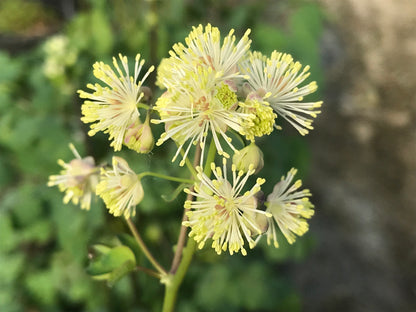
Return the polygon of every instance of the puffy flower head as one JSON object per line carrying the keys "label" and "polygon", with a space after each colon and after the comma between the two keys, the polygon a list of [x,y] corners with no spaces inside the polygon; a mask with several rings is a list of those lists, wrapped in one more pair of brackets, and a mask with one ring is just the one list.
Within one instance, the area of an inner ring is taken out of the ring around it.
{"label": "puffy flower head", "polygon": [[[177,65],[176,70],[180,67],[186,76],[186,72],[193,71],[196,67],[210,68],[215,72],[218,79],[228,79],[237,77],[241,77],[238,72],[237,64],[244,56],[250,47],[251,41],[248,37],[250,33],[250,28],[236,44],[236,38],[234,34],[234,29],[231,29],[227,36],[226,35],[222,41],[220,32],[218,28],[207,24],[204,28],[201,24],[197,27],[193,27],[193,29],[185,40],[185,45],[181,43],[175,44],[170,52],[170,57],[174,60]],[[167,83],[169,89],[169,78],[162,79],[162,83]]]}
{"label": "puffy flower head", "polygon": [[48,186],[58,186],[61,192],[65,192],[65,195],[63,199],[64,203],[68,203],[70,201],[77,206],[80,202],[81,209],[89,210],[90,208],[92,195],[98,182],[98,170],[95,166],[94,159],[90,156],[82,158],[72,144],[70,144],[70,148],[76,158],[67,163],[62,160],[58,160],[58,163],[65,169],[60,172],[60,175],[53,175],[49,177]]}
{"label": "puffy flower head", "polygon": [[[184,161],[190,149],[193,145],[200,144],[203,156],[206,142],[208,135],[211,135],[217,149],[218,154],[228,158],[229,156],[224,150],[222,141],[235,150],[230,138],[226,133],[229,128],[239,133],[244,132],[243,123],[248,124],[253,117],[253,115],[237,111],[238,104],[237,97],[232,85],[222,82],[218,85],[215,80],[215,73],[209,68],[199,68],[194,72],[187,73],[192,79],[188,80],[187,85],[181,88],[178,87],[172,91],[167,91],[157,100],[155,109],[161,116],[161,120],[152,120],[153,123],[165,123],[165,131],[156,144],[161,146],[167,139],[172,139],[178,143],[178,149],[176,154],[173,159],[173,162],[184,147],[186,149],[180,165],[184,165]],[[203,157],[201,157],[201,165],[203,162]]]}
{"label": "puffy flower head", "polygon": [[248,82],[254,91],[264,93],[264,100],[267,101],[276,112],[296,128],[301,135],[305,135],[313,128],[311,124],[314,118],[320,113],[319,108],[323,102],[303,102],[303,97],[316,91],[317,87],[316,82],[311,82],[303,86],[300,86],[309,75],[309,66],[305,66],[302,70],[302,65],[298,62],[294,62],[292,56],[274,51],[269,58],[258,52],[252,52],[248,59],[241,63],[240,68],[241,72],[249,76]]}
{"label": "puffy flower head", "polygon": [[81,120],[86,123],[92,123],[88,134],[92,136],[99,131],[109,134],[109,140],[113,140],[109,146],[113,146],[115,151],[120,150],[127,130],[130,126],[139,122],[139,114],[138,105],[145,95],[141,90],[142,84],[149,74],[154,70],[153,66],[147,71],[141,80],[139,80],[139,75],[144,64],[144,60],[140,60],[140,54],[137,55],[134,70],[133,76],[130,76],[128,65],[127,57],[120,55],[119,56],[121,64],[121,68],[116,58],[113,58],[113,65],[115,70],[108,65],[102,62],[98,62],[93,65],[95,77],[102,81],[104,85],[96,84],[89,84],[86,86],[94,92],[90,93],[79,90],[80,97],[86,99],[82,107],[82,112],[83,116]]}
{"label": "puffy flower head", "polygon": [[268,245],[273,240],[275,248],[279,246],[277,240],[277,231],[276,226],[279,228],[290,244],[292,244],[296,239],[296,235],[301,236],[308,231],[308,226],[307,219],[311,218],[314,213],[314,205],[308,200],[311,195],[309,189],[299,190],[302,184],[300,179],[292,184],[293,179],[297,171],[296,169],[292,168],[288,173],[286,177],[282,177],[281,181],[275,185],[272,193],[268,196],[266,204],[267,208],[266,211],[272,214],[272,219],[268,219],[267,239]]}
{"label": "puffy flower head", "polygon": [[273,130],[273,129],[277,115],[273,112],[273,108],[269,104],[269,103],[260,99],[255,96],[248,96],[245,102],[240,104],[240,111],[247,114],[252,114],[253,118],[246,120],[243,124],[243,133],[247,140],[254,142],[256,137],[261,137],[264,135],[269,135]]}
{"label": "puffy flower head", "polygon": [[211,170],[214,176],[212,180],[203,172],[201,167],[197,167],[198,177],[201,181],[195,185],[193,191],[186,188],[186,192],[195,196],[195,200],[185,202],[185,208],[190,209],[187,213],[188,219],[183,224],[192,228],[189,235],[199,243],[198,247],[202,249],[207,239],[212,239],[212,246],[219,255],[223,251],[228,250],[231,255],[236,252],[240,252],[244,255],[248,254],[244,245],[246,240],[250,248],[254,247],[255,243],[252,236],[263,233],[256,223],[255,220],[257,214],[269,214],[257,209],[257,201],[254,195],[260,191],[260,187],[266,180],[258,178],[255,184],[250,190],[243,192],[243,189],[249,177],[254,173],[254,169],[249,170],[246,174],[242,171],[237,171],[236,166],[232,164],[232,181],[228,181],[226,162],[224,158],[222,168],[216,167],[214,163],[211,164]]}
{"label": "puffy flower head", "polygon": [[140,203],[144,196],[142,185],[138,177],[125,160],[119,157],[114,156],[112,161],[113,168],[108,170],[102,169],[100,183],[97,185],[96,192],[103,200],[110,213],[117,217],[123,215],[127,219],[135,215],[135,206]]}
{"label": "puffy flower head", "polygon": [[223,141],[234,150],[230,137],[226,134],[227,130],[231,129],[239,133],[243,133],[243,122],[250,123],[252,115],[237,111],[238,105],[236,81],[245,77],[238,72],[238,64],[247,52],[252,41],[248,39],[249,29],[237,43],[233,29],[222,41],[219,29],[208,24],[205,28],[201,25],[194,27],[185,40],[185,44],[179,43],[175,44],[170,52],[170,57],[162,62],[158,69],[157,83],[168,91],[157,101],[155,109],[159,112],[161,119],[151,121],[155,123],[165,123],[165,130],[156,145],[162,144],[170,138],[178,143],[178,150],[174,158],[184,149],[184,155],[180,165],[184,165],[184,159],[193,145],[200,144],[204,155],[204,149],[207,136],[211,135],[219,154],[229,158],[223,147]]}

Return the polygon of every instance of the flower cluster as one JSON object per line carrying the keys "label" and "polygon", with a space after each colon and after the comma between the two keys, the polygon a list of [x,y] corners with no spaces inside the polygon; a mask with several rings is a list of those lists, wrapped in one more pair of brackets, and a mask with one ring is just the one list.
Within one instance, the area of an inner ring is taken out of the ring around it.
{"label": "flower cluster", "polygon": [[244,255],[248,254],[244,246],[246,241],[251,249],[264,234],[269,245],[272,239],[276,248],[278,248],[276,224],[291,245],[296,239],[295,234],[301,237],[308,229],[306,220],[314,214],[313,207],[308,198],[312,194],[307,190],[298,191],[301,185],[300,179],[291,185],[296,170],[292,168],[286,178],[282,177],[282,181],[275,185],[273,192],[269,195],[265,204],[267,210],[262,210],[256,196],[265,180],[258,177],[255,184],[250,190],[243,191],[249,177],[255,173],[255,169],[251,167],[245,174],[243,170],[237,171],[236,165],[232,164],[232,183],[227,176],[226,162],[224,158],[222,169],[211,163],[211,171],[215,178],[211,179],[203,172],[201,167],[197,168],[199,181],[195,184],[193,190],[187,189],[185,191],[195,197],[195,201],[186,201],[184,206],[187,210],[188,220],[183,222],[184,226],[192,227],[189,236],[194,238],[198,243],[198,247],[202,249],[208,239],[212,239],[212,246],[218,254],[227,250],[232,254],[239,251]]}
{"label": "flower cluster", "polygon": [[201,25],[193,29],[183,44],[175,44],[169,58],[163,61],[158,69],[158,85],[166,89],[165,93],[157,100],[155,109],[159,112],[161,119],[151,121],[165,124],[165,131],[157,142],[159,146],[169,139],[173,139],[179,146],[174,161],[181,150],[186,149],[183,156],[184,160],[193,144],[201,144],[203,156],[208,134],[215,143],[218,154],[228,158],[228,153],[223,149],[224,141],[234,153],[236,150],[226,130],[233,130],[252,142],[258,137],[270,134],[277,125],[275,123],[276,117],[281,116],[291,123],[303,136],[311,127],[312,120],[304,116],[315,117],[322,102],[302,102],[304,96],[314,92],[317,88],[316,83],[312,82],[304,86],[298,87],[308,76],[309,66],[303,68],[299,62],[294,62],[292,56],[274,51],[269,58],[258,52],[250,52],[249,29],[237,43],[233,30],[222,40],[218,29],[208,24],[205,28]]}
{"label": "flower cluster", "polygon": [[[93,73],[102,82],[86,85],[92,92],[78,91],[84,102],[82,106],[82,121],[90,124],[89,136],[101,131],[109,134],[110,146],[119,152],[123,145],[139,153],[149,153],[154,145],[152,130],[153,124],[164,124],[164,130],[155,145],[161,145],[171,140],[177,144],[177,150],[171,161],[176,160],[181,153],[179,166],[190,165],[188,157],[192,148],[196,146],[195,159],[196,168],[189,168],[193,175],[193,181],[148,172],[137,175],[121,157],[113,156],[111,168],[96,167],[91,157],[83,158],[72,148],[76,158],[69,163],[59,162],[64,168],[60,175],[50,177],[49,186],[56,185],[66,193],[64,201],[81,202],[81,208],[89,209],[93,192],[100,196],[111,214],[128,218],[135,215],[137,205],[143,200],[144,192],[140,179],[147,174],[178,182],[189,183],[185,191],[189,195],[184,205],[186,216],[182,225],[190,228],[189,236],[196,240],[200,249],[209,241],[218,254],[224,251],[247,254],[247,246],[252,249],[261,237],[266,236],[268,244],[273,243],[278,248],[278,230],[291,244],[308,230],[307,220],[315,213],[309,199],[311,195],[308,189],[300,190],[301,180],[293,181],[297,170],[291,169],[280,181],[264,203],[258,199],[264,179],[258,177],[254,182],[253,177],[264,167],[263,152],[255,143],[258,138],[271,134],[274,129],[280,129],[275,120],[280,116],[295,128],[303,136],[312,129],[313,118],[317,117],[322,102],[304,101],[304,97],[316,91],[317,87],[315,82],[304,83],[309,76],[309,66],[304,67],[290,55],[274,51],[269,57],[251,49],[248,29],[239,41],[232,30],[222,39],[219,29],[209,25],[194,27],[183,43],[176,43],[158,68],[156,83],[165,92],[153,101],[150,89],[142,84],[154,69],[153,65],[139,78],[145,64],[138,53],[132,74],[126,57],[120,54],[118,60],[114,57],[112,67],[102,62],[95,63]],[[240,137],[246,146],[239,151],[231,137]],[[222,159],[222,166],[215,166],[215,158],[218,154]],[[227,159],[232,156],[231,168],[227,167]],[[213,147],[206,150],[207,142]]]}

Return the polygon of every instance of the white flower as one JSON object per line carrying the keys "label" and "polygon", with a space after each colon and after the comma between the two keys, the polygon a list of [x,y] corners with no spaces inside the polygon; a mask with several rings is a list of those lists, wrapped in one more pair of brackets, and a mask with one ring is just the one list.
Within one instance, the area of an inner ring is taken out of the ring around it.
{"label": "white flower", "polygon": [[248,51],[251,42],[248,38],[249,29],[237,44],[233,29],[222,41],[219,29],[208,24],[205,28],[201,25],[193,29],[185,40],[186,45],[179,43],[174,45],[169,58],[163,61],[158,69],[157,84],[168,90],[157,100],[155,109],[159,112],[161,119],[151,121],[155,123],[165,123],[165,131],[156,144],[161,145],[170,138],[178,143],[178,149],[173,161],[184,148],[184,154],[180,165],[184,165],[186,157],[192,145],[200,144],[202,151],[201,164],[203,163],[205,143],[208,135],[212,136],[219,155],[230,157],[224,150],[221,141],[223,140],[235,151],[231,138],[225,133],[230,129],[242,134],[244,130],[243,123],[246,128],[254,116],[246,113],[237,111],[238,105],[236,81],[245,77],[238,72],[238,64]]}
{"label": "white flower", "polygon": [[70,148],[76,158],[67,163],[60,159],[58,163],[64,168],[59,175],[53,175],[49,177],[48,186],[58,186],[61,192],[66,192],[63,200],[65,204],[71,201],[76,205],[80,202],[81,209],[89,210],[90,208],[92,195],[98,182],[98,168],[95,166],[94,159],[90,156],[82,158],[72,144],[69,144]]}
{"label": "white flower", "polygon": [[311,195],[309,189],[298,190],[302,184],[301,180],[297,180],[295,183],[291,184],[297,170],[293,168],[288,172],[286,177],[283,176],[280,182],[275,185],[272,193],[268,196],[266,204],[266,212],[272,213],[272,218],[268,220],[267,239],[268,245],[273,240],[275,248],[279,247],[277,240],[277,231],[276,226],[279,228],[290,244],[292,244],[296,239],[296,235],[301,236],[308,231],[308,226],[307,219],[311,218],[314,213],[314,205],[308,200]]}
{"label": "white flower", "polygon": [[134,75],[130,77],[127,58],[119,54],[122,67],[121,69],[115,57],[113,60],[113,64],[115,71],[108,65],[101,62],[97,62],[93,65],[94,71],[94,76],[102,81],[105,85],[95,84],[96,85],[88,84],[87,87],[95,92],[90,93],[80,90],[78,92],[81,98],[87,99],[82,106],[82,113],[84,116],[80,119],[86,123],[92,123],[88,134],[92,136],[99,131],[109,134],[109,140],[113,140],[110,145],[117,151],[121,149],[126,131],[130,126],[138,123],[140,114],[138,110],[138,105],[144,96],[141,88],[144,81],[154,69],[152,65],[140,81],[138,79],[145,60],[140,60],[140,54],[137,55],[135,60]]}
{"label": "white flower", "polygon": [[[168,88],[176,85],[177,79],[181,80],[188,73],[199,67],[210,68],[216,73],[216,78],[224,80],[243,76],[238,73],[237,63],[243,58],[250,47],[251,41],[247,36],[251,33],[249,28],[237,44],[233,28],[221,43],[221,35],[218,28],[207,24],[204,28],[201,24],[197,27],[193,27],[193,29],[185,40],[186,46],[181,43],[175,44],[170,52],[170,62],[171,72],[175,74],[161,77],[160,82]],[[166,73],[170,72],[167,69]]]}
{"label": "white flower", "polygon": [[229,158],[229,154],[224,151],[220,138],[222,138],[231,149],[236,150],[231,142],[231,138],[226,133],[228,129],[232,129],[240,134],[244,132],[243,124],[247,124],[254,117],[253,115],[237,111],[238,103],[236,94],[230,85],[223,83],[217,85],[215,81],[215,73],[209,68],[204,68],[200,67],[194,72],[188,73],[189,78],[186,85],[182,88],[177,87],[176,90],[168,91],[158,99],[155,109],[160,113],[161,120],[152,120],[153,123],[165,123],[165,131],[155,145],[160,145],[170,138],[178,143],[178,150],[172,161],[176,159],[183,147],[185,147],[185,152],[180,165],[184,165],[186,156],[193,145],[200,144],[202,150],[201,165],[203,162],[203,158],[207,137],[211,134],[219,155]]}
{"label": "white flower", "polygon": [[246,250],[244,246],[246,240],[250,248],[254,248],[255,244],[252,236],[261,234],[262,230],[256,224],[256,215],[261,214],[269,214],[257,209],[257,201],[254,195],[260,191],[260,187],[266,180],[258,178],[255,184],[250,190],[243,192],[243,189],[248,179],[255,171],[251,168],[246,174],[242,171],[237,171],[236,166],[232,164],[232,181],[228,181],[226,164],[226,160],[223,158],[223,168],[215,167],[214,163],[211,164],[211,170],[215,177],[212,181],[203,171],[201,167],[197,167],[198,177],[201,181],[194,186],[194,191],[186,189],[186,192],[195,196],[195,200],[185,202],[185,208],[190,209],[187,213],[189,220],[182,223],[186,226],[192,227],[189,235],[199,243],[198,247],[202,249],[208,238],[213,240],[212,246],[218,254],[228,249],[230,254],[241,251],[243,255],[247,254]]}
{"label": "white flower", "polygon": [[320,111],[317,109],[322,105],[322,101],[316,102],[303,102],[303,97],[316,91],[318,86],[315,81],[309,83],[303,86],[299,86],[309,75],[309,66],[305,66],[302,71],[302,65],[298,62],[294,62],[292,56],[274,51],[269,58],[263,55],[259,52],[253,52],[240,66],[241,72],[249,76],[248,83],[255,92],[264,94],[263,99],[271,105],[278,115],[284,118],[298,130],[300,134],[305,135],[313,128],[311,124],[313,120],[309,117],[315,118]]}
{"label": "white flower", "polygon": [[114,156],[112,160],[113,169],[108,170],[102,169],[100,183],[97,185],[96,192],[104,201],[109,212],[115,216],[119,216],[124,215],[126,219],[127,219],[135,215],[135,206],[140,203],[144,196],[142,185],[138,177],[133,170],[131,170],[126,161],[119,157]]}

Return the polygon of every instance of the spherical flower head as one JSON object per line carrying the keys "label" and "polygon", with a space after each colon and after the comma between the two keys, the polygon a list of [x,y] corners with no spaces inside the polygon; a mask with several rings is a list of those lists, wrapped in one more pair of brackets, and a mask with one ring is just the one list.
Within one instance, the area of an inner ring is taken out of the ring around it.
{"label": "spherical flower head", "polygon": [[280,182],[275,185],[272,193],[268,196],[266,204],[266,211],[272,215],[272,219],[268,219],[267,239],[268,245],[273,240],[275,248],[278,248],[277,233],[276,225],[279,228],[290,244],[294,243],[296,239],[296,235],[301,236],[308,231],[308,226],[307,219],[311,218],[314,213],[314,206],[309,200],[311,193],[308,189],[299,190],[302,184],[300,179],[292,184],[292,181],[297,171],[296,169],[292,168],[288,173],[286,177],[283,176]]}
{"label": "spherical flower head", "polygon": [[124,144],[129,148],[136,151],[138,153],[144,153],[144,154],[148,153],[153,149],[154,145],[154,139],[149,122],[149,119],[147,118],[144,124],[140,124],[139,121],[133,124],[127,129],[124,140]]}
{"label": "spherical flower head", "polygon": [[[188,72],[200,67],[212,69],[216,74],[217,79],[221,80],[242,77],[238,72],[237,64],[243,58],[250,47],[251,41],[248,37],[250,30],[249,28],[241,39],[236,44],[236,38],[234,34],[234,29],[231,29],[227,36],[226,35],[222,41],[220,32],[217,27],[212,27],[210,23],[204,27],[201,25],[194,27],[188,36],[185,40],[185,45],[181,43],[174,44],[170,55],[174,71],[166,71],[168,75],[161,77],[160,82],[169,89],[169,87],[176,83],[169,78],[180,79]],[[176,77],[171,73],[176,72]]]}
{"label": "spherical flower head", "polygon": [[65,163],[62,159],[57,162],[65,169],[60,172],[60,175],[53,175],[49,177],[48,186],[58,186],[61,192],[66,192],[63,200],[65,204],[71,201],[76,205],[80,204],[81,209],[89,210],[90,209],[92,194],[95,190],[98,180],[98,168],[95,166],[94,159],[90,157],[81,158],[74,146],[70,143],[70,148],[76,158],[67,163]]}
{"label": "spherical flower head", "polygon": [[178,145],[178,149],[172,161],[176,159],[183,147],[185,149],[183,158],[179,165],[183,166],[185,163],[185,159],[193,145],[200,144],[202,151],[202,155],[200,164],[203,164],[205,144],[208,136],[210,133],[219,154],[227,158],[230,156],[224,150],[222,140],[232,149],[236,150],[232,143],[231,139],[226,133],[229,128],[239,133],[243,132],[242,124],[251,119],[253,115],[237,111],[238,104],[236,90],[232,84],[225,81],[218,84],[216,81],[216,75],[212,69],[199,67],[193,72],[189,72],[187,84],[183,89],[168,90],[157,100],[155,108],[159,113],[161,118],[160,120],[152,120],[153,123],[165,123],[165,131],[155,145],[160,145],[169,139],[176,141]]}
{"label": "spherical flower head", "polygon": [[256,174],[263,168],[264,164],[263,153],[257,145],[252,142],[252,143],[235,153],[232,160],[238,170],[242,170],[244,172],[248,172],[251,168],[255,170],[254,174]]}
{"label": "spherical flower head", "polygon": [[81,98],[86,99],[81,108],[83,116],[81,120],[86,123],[92,123],[88,134],[92,136],[99,131],[109,134],[109,140],[113,140],[109,146],[113,146],[115,151],[120,151],[127,130],[130,126],[135,125],[139,120],[139,114],[138,105],[144,97],[141,87],[144,81],[154,69],[153,65],[139,81],[139,76],[145,61],[140,59],[140,54],[137,55],[134,70],[133,76],[130,75],[127,58],[119,53],[119,59],[121,63],[121,68],[116,58],[113,58],[113,65],[115,70],[108,65],[102,62],[98,62],[93,65],[94,71],[94,76],[103,82],[103,86],[97,83],[95,85],[89,84],[86,86],[94,92],[90,93],[80,90],[78,91]]}
{"label": "spherical flower head", "polygon": [[96,192],[103,200],[110,213],[117,217],[123,215],[127,219],[135,215],[135,206],[140,203],[144,197],[144,193],[142,185],[138,177],[125,160],[119,157],[114,156],[112,160],[113,168],[108,170],[102,169],[100,181],[96,188]]}
{"label": "spherical flower head", "polygon": [[239,102],[240,110],[244,113],[253,115],[253,118],[245,120],[243,127],[243,133],[247,140],[254,142],[256,137],[261,137],[265,135],[269,135],[274,129],[275,120],[277,116],[268,102],[264,101],[255,93],[250,93],[244,103]]}
{"label": "spherical flower head", "polygon": [[246,173],[237,170],[236,166],[232,164],[232,181],[228,180],[226,161],[224,158],[222,168],[216,167],[214,163],[211,164],[211,170],[214,176],[212,180],[204,173],[201,167],[197,168],[199,183],[195,183],[194,190],[184,190],[195,197],[195,201],[185,201],[185,208],[190,210],[187,212],[188,220],[182,223],[192,228],[189,234],[198,243],[198,247],[202,249],[208,239],[212,239],[212,246],[218,254],[228,250],[230,254],[240,252],[246,256],[245,242],[247,242],[250,248],[256,246],[252,236],[261,234],[262,230],[256,225],[255,218],[257,214],[269,214],[265,212],[257,209],[257,201],[254,195],[260,191],[260,187],[266,180],[258,178],[255,184],[249,191],[242,192],[249,177],[254,174],[254,169],[251,169]]}
{"label": "spherical flower head", "polygon": [[296,128],[301,135],[305,135],[311,130],[313,121],[310,117],[314,118],[320,113],[319,108],[322,104],[322,101],[316,102],[302,102],[305,96],[314,92],[317,90],[317,84],[313,81],[306,85],[300,86],[309,75],[309,66],[305,66],[302,70],[302,65],[298,62],[294,62],[292,56],[274,51],[269,58],[258,52],[252,52],[248,58],[240,64],[240,71],[249,76],[248,83],[255,92],[261,91],[265,94],[264,98],[276,112]]}

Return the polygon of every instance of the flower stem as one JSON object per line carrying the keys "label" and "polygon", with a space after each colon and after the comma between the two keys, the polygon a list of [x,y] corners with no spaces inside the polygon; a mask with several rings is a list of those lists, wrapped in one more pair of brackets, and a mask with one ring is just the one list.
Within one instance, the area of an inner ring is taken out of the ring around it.
{"label": "flower stem", "polygon": [[137,175],[139,179],[140,179],[145,176],[152,176],[157,177],[163,179],[172,181],[177,182],[189,184],[193,184],[194,182],[194,180],[181,178],[177,177],[173,177],[171,176],[158,173],[149,171],[145,171],[147,172],[143,172]]}
{"label": "flower stem", "polygon": [[151,276],[155,277],[159,279],[161,279],[161,274],[155,271],[144,267],[138,266],[136,266],[136,270],[138,271],[142,271]]}
{"label": "flower stem", "polygon": [[[181,224],[181,227],[175,252],[170,271],[171,274],[175,274],[180,262],[182,254],[182,250],[185,244],[186,240],[186,236],[187,228]],[[201,148],[198,144],[196,151],[194,159],[194,167],[191,168],[193,168],[198,165],[201,155]],[[185,208],[183,215],[182,222],[187,220],[187,216],[186,214],[188,210],[188,209]],[[188,200],[192,200],[192,195],[188,194],[187,199]],[[193,187],[192,185],[191,190]]]}
{"label": "flower stem", "polygon": [[214,142],[212,140],[209,147],[207,158],[206,161],[204,168],[204,173],[209,177],[210,177],[211,163],[214,162],[217,150]]}
{"label": "flower stem", "polygon": [[141,237],[136,227],[130,218],[129,217],[126,221],[132,233],[138,244],[147,258],[158,272],[163,276],[167,275],[167,273],[165,269],[160,265],[150,252]]}
{"label": "flower stem", "polygon": [[190,264],[196,247],[196,243],[194,239],[189,239],[186,246],[183,250],[182,254],[182,258],[178,268],[174,275],[170,275],[171,279],[166,285],[166,287],[164,299],[162,312],[173,312],[177,297],[177,293],[185,275]]}
{"label": "flower stem", "polygon": [[[193,239],[188,239],[187,242],[186,247],[183,247],[185,243],[186,239],[187,228],[182,224],[176,250],[172,264],[166,284],[166,286],[162,312],[173,312],[176,301],[179,288],[184,278],[192,259],[196,246],[196,241]],[[215,160],[216,150],[215,144],[211,142],[209,149],[207,158],[206,171],[210,168],[210,163]],[[199,163],[201,155],[201,149],[198,144],[194,160],[194,167],[196,167]],[[189,210],[185,209],[182,222],[187,220],[186,212]],[[192,195],[188,194],[187,200],[192,200]]]}

